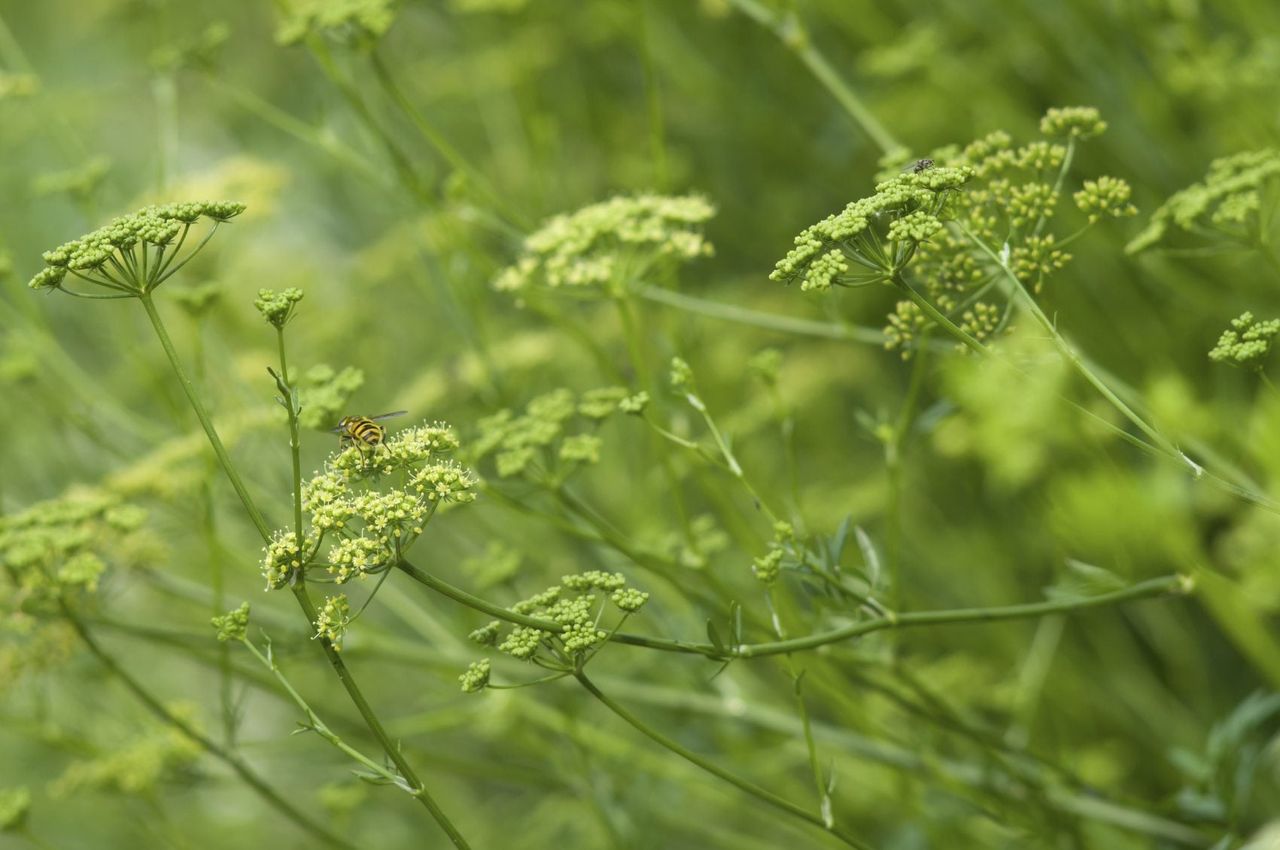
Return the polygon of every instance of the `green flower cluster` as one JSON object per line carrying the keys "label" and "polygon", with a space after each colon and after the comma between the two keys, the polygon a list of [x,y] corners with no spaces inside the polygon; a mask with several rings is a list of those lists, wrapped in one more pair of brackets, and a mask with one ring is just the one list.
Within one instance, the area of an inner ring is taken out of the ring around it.
{"label": "green flower cluster", "polygon": [[552,473],[562,478],[581,465],[598,463],[602,439],[594,432],[603,421],[616,413],[641,411],[646,400],[632,395],[623,387],[605,387],[587,391],[579,396],[563,387],[532,399],[519,416],[507,408],[479,421],[479,433],[467,458],[474,464],[492,454],[497,475],[506,478],[522,475],[529,477],[540,471]]}
{"label": "green flower cluster", "polygon": [[1178,235],[1190,236],[1254,247],[1270,241],[1270,234],[1262,232],[1266,220],[1261,211],[1274,205],[1280,181],[1280,149],[1270,148],[1257,151],[1240,153],[1213,161],[1204,180],[1175,193],[1154,212],[1148,225],[1127,244],[1126,251],[1131,254],[1149,249]]}
{"label": "green flower cluster", "polygon": [[[884,281],[911,286],[970,336],[983,341],[1004,329],[1007,312],[992,297],[1007,290],[997,285],[1007,269],[1030,291],[1039,292],[1045,280],[1071,261],[1064,245],[1101,220],[1136,215],[1127,182],[1110,176],[1086,180],[1072,198],[1087,220],[1085,226],[1062,242],[1050,227],[1056,215],[1076,143],[1102,133],[1107,126],[1090,106],[1050,109],[1040,123],[1044,137],[1016,147],[1010,134],[996,130],[964,147],[948,146],[928,154],[932,167],[895,174],[899,161],[886,162],[888,177],[871,197],[852,203],[845,211],[806,230],[772,274],[775,280],[802,280],[802,289],[824,290],[834,285],[852,286]],[[916,301],[905,299],[897,303],[885,326],[886,347],[909,356],[918,337],[932,322]]]}
{"label": "green flower cluster", "polygon": [[217,632],[217,639],[221,642],[232,640],[243,640],[246,635],[250,612],[250,604],[246,601],[238,608],[228,612],[223,615],[212,617],[211,624]]}
{"label": "green flower cluster", "polygon": [[602,290],[611,295],[619,295],[659,264],[688,261],[713,254],[712,246],[703,235],[700,226],[716,212],[709,202],[700,196],[666,196],[649,194],[627,197],[618,197],[583,208],[573,213],[553,217],[525,239],[521,257],[497,276],[493,285],[501,291],[522,292],[537,286],[592,295]]}
{"label": "green flower cluster", "polygon": [[[593,570],[581,573],[563,576],[560,583],[511,606],[510,610],[517,614],[538,618],[556,626],[555,630],[519,625],[513,626],[496,619],[470,633],[470,639],[481,645],[496,648],[499,652],[552,669],[564,670],[585,662],[588,654],[605,642],[611,633],[599,627],[606,608],[604,600],[597,602],[596,591],[606,596],[624,618],[642,609],[650,595],[629,586],[621,573]],[[460,679],[464,691],[473,692],[487,686],[490,663],[486,660],[472,665]]]}
{"label": "green flower cluster", "polygon": [[[300,544],[294,530],[278,530],[266,548],[261,569],[269,588],[280,588],[313,566],[325,567],[339,584],[359,576],[380,573],[394,566],[423,532],[427,523],[442,504],[473,502],[476,477],[469,469],[443,456],[458,448],[459,442],[453,430],[442,423],[405,428],[375,447],[352,445],[331,456],[324,469],[303,484],[303,506],[309,517],[309,528]],[[326,543],[329,549],[322,559],[320,553]]]}
{"label": "green flower cluster", "polygon": [[7,585],[0,585],[0,599],[13,604],[16,610],[39,613],[55,609],[59,602],[71,599],[79,592],[95,593],[109,553],[116,554],[129,552],[132,538],[145,521],[146,513],[140,508],[123,502],[117,497],[96,491],[78,490],[57,499],[38,503],[18,513],[0,518],[0,575],[7,579]]}
{"label": "green flower cluster", "polygon": [[1273,340],[1280,332],[1280,319],[1257,321],[1251,312],[1246,312],[1231,321],[1231,328],[1224,331],[1208,356],[1212,361],[1245,368],[1260,370],[1271,349]]}
{"label": "green flower cluster", "polygon": [[124,296],[146,294],[164,281],[203,246],[203,242],[176,264],[191,227],[201,218],[207,218],[216,225],[230,220],[244,211],[244,204],[227,201],[204,201],[150,206],[131,214],[115,219],[106,226],[44,253],[45,267],[33,277],[28,286],[37,289],[62,289],[68,276],[120,293]]}
{"label": "green flower cluster", "polygon": [[824,291],[834,286],[857,286],[888,280],[909,263],[919,247],[940,231],[949,212],[949,202],[958,189],[974,177],[972,170],[964,166],[956,168],[938,167],[898,174],[877,185],[874,195],[850,203],[845,209],[805,229],[795,239],[795,247],[777,263],[769,278],[788,284],[800,279],[802,291]]}
{"label": "green flower cluster", "polygon": [[282,329],[293,316],[297,305],[303,297],[303,291],[295,287],[291,287],[279,292],[269,289],[260,289],[254,305],[267,322],[278,329]]}
{"label": "green flower cluster", "polygon": [[784,521],[775,522],[774,536],[765,555],[755,558],[752,565],[753,572],[758,580],[767,585],[771,585],[778,579],[786,556],[791,555],[791,550],[797,543],[795,532],[791,524]]}
{"label": "green flower cluster", "polygon": [[396,0],[291,0],[276,33],[277,42],[283,45],[297,44],[312,35],[330,35],[344,40],[361,41],[374,40],[385,34],[393,24],[396,14]]}
{"label": "green flower cluster", "polygon": [[349,601],[345,594],[329,595],[318,613],[314,624],[317,630],[315,637],[328,640],[336,651],[341,651],[343,637],[352,619]]}

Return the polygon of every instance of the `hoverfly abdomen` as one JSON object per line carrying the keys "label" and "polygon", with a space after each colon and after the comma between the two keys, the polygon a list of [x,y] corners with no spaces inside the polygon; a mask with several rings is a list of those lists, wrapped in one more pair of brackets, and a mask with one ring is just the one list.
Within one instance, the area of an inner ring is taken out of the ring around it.
{"label": "hoverfly abdomen", "polygon": [[377,447],[385,440],[386,430],[378,421],[405,414],[403,410],[372,417],[362,416],[347,416],[342,418],[336,427],[332,430],[340,435],[340,447],[344,448],[351,444],[359,444],[363,446]]}

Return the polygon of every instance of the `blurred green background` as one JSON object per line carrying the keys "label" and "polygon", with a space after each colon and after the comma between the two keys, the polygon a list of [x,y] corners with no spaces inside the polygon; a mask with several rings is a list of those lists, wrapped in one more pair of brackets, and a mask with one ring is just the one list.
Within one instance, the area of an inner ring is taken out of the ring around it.
{"label": "blurred green background", "polygon": [[[42,252],[149,201],[232,197],[250,208],[157,298],[253,491],[275,522],[289,516],[288,435],[272,404],[273,337],[250,304],[260,287],[306,290],[289,342],[297,366],[358,367],[366,378],[343,412],[445,419],[472,441],[480,418],[563,385],[577,392],[611,384],[582,343],[584,333],[621,365],[627,351],[611,304],[559,300],[550,316],[490,287],[540,220],[625,192],[703,193],[719,210],[706,228],[716,254],[656,283],[716,304],[842,325],[879,327],[895,299],[888,289],[807,296],[766,279],[798,230],[871,191],[882,153],[803,62],[816,49],[897,140],[917,154],[1003,128],[1027,140],[1050,105],[1097,105],[1111,129],[1080,152],[1080,174],[1114,174],[1132,182],[1140,216],[1092,231],[1041,298],[1062,329],[1141,400],[1167,432],[1274,489],[1280,470],[1280,401],[1245,373],[1211,365],[1204,355],[1231,316],[1280,310],[1277,271],[1256,254],[1126,257],[1122,246],[1167,195],[1201,178],[1214,157],[1280,144],[1280,6],[1267,2],[741,2],[726,0],[465,0],[335,4],[395,17],[380,39],[340,26],[282,45],[297,4],[0,0],[0,386],[8,422],[0,450],[0,509],[9,514],[79,483],[104,485],[151,510],[146,541],[105,578],[95,609],[99,638],[159,695],[181,701],[214,737],[224,732],[211,613],[211,561],[226,564],[226,606],[250,599],[290,678],[344,738],[372,747],[289,600],[262,593],[257,539],[213,461],[141,313],[131,302],[84,302],[25,289]],[[1010,604],[1039,598],[1079,560],[1130,580],[1194,573],[1199,593],[1069,618],[906,631],[800,658],[823,763],[836,773],[835,818],[875,847],[1240,847],[1280,811],[1274,690],[1280,687],[1280,517],[1208,487],[1093,424],[1060,396],[1109,416],[1030,333],[1015,338],[1039,364],[1030,378],[945,352],[924,370],[923,412],[904,446],[901,597],[904,610]],[[352,634],[344,654],[425,782],[476,847],[835,847],[650,744],[567,683],[463,696],[455,677],[479,652],[464,639],[484,618],[393,576]],[[49,632],[47,647],[0,629],[0,784],[32,789],[31,831],[55,848],[312,846],[214,761],[189,756],[67,632]],[[711,575],[730,592],[714,604],[550,523],[546,495],[513,483],[435,521],[415,553],[422,565],[505,604],[579,569],[619,569],[655,595],[635,629],[696,640],[738,600],[763,623],[768,614],[749,567],[771,534],[730,478],[654,439],[638,420],[605,424],[602,461],[574,479],[580,495],[630,539],[685,563],[692,588]],[[638,300],[650,370],[684,356],[752,479],[807,533],[830,536],[847,517],[882,547],[891,534],[884,448],[873,432],[898,414],[912,366],[875,345],[780,332]],[[729,666],[613,646],[592,664],[602,688],[687,746],[807,807],[817,805],[788,675],[775,659]],[[402,794],[353,780],[347,762],[313,735],[289,737],[297,712],[243,653],[235,653],[239,751],[290,798],[364,847],[443,847],[443,836]],[[656,384],[654,414],[684,435],[703,436],[690,411]],[[743,364],[766,347],[782,353],[775,393]],[[214,283],[219,297],[198,317],[180,309],[175,293]],[[335,441],[322,428],[303,436],[304,470],[318,468]],[[815,631],[841,615],[802,601],[796,613]],[[68,772],[106,762],[100,781],[67,780]]]}

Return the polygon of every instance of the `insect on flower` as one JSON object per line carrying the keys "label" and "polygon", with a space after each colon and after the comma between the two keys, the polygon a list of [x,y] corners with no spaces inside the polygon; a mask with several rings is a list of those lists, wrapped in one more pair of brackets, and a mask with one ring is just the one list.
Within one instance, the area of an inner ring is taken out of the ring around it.
{"label": "insect on flower", "polygon": [[918,174],[933,167],[936,162],[932,159],[928,158],[923,158],[908,164],[902,168],[903,173],[909,171]]}
{"label": "insect on flower", "polygon": [[405,409],[371,417],[363,416],[344,416],[332,431],[340,435],[340,449],[357,443],[363,452],[363,446],[376,447],[385,440],[386,430],[379,421],[407,414]]}

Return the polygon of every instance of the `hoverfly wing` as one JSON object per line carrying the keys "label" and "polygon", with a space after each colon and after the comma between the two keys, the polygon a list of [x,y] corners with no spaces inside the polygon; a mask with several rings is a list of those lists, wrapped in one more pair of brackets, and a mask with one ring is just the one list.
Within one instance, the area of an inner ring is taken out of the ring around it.
{"label": "hoverfly wing", "polygon": [[367,417],[372,421],[378,421],[401,416],[407,414],[408,410],[401,410],[370,417]]}

